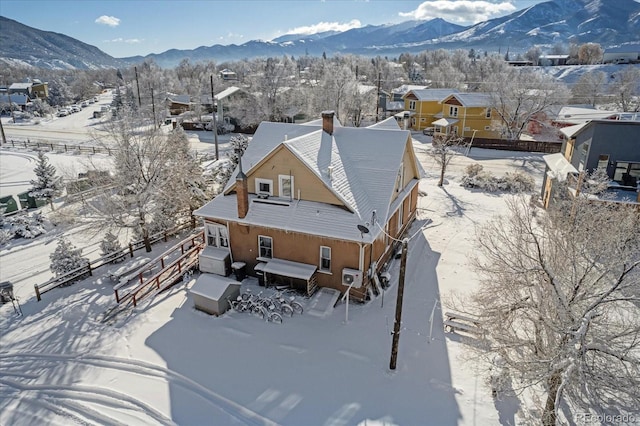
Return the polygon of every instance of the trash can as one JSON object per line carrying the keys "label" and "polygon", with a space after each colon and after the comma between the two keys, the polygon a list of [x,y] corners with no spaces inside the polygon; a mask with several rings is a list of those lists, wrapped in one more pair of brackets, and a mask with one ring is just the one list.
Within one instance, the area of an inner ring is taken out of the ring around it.
{"label": "trash can", "polygon": [[262,262],[260,262],[255,266],[254,270],[257,277],[259,286],[265,286],[265,275],[264,268],[266,267],[266,263]]}
{"label": "trash can", "polygon": [[13,291],[13,284],[10,282],[6,281],[0,283],[0,303],[6,303],[10,302],[15,299]]}
{"label": "trash can", "polygon": [[246,276],[246,264],[243,262],[232,262],[231,267],[234,272],[236,279],[236,281],[241,282]]}

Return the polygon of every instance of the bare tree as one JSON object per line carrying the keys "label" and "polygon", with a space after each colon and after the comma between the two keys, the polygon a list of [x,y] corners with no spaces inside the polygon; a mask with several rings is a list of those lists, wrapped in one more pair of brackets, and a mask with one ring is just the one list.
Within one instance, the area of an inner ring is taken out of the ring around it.
{"label": "bare tree", "polygon": [[435,160],[440,167],[440,177],[437,186],[441,186],[443,185],[446,169],[453,158],[459,154],[459,151],[455,149],[461,147],[464,141],[462,137],[459,137],[455,134],[449,134],[442,136],[435,136],[433,137],[431,149],[428,151],[428,155]]}
{"label": "bare tree", "polygon": [[541,112],[545,111],[551,105],[564,103],[569,96],[568,90],[564,84],[559,83],[549,76],[538,72],[525,71],[514,68],[509,68],[503,73],[494,76],[485,84],[485,90],[491,94],[492,106],[500,119],[498,127],[504,138],[511,140],[518,140],[524,131],[529,121]]}
{"label": "bare tree", "polygon": [[478,232],[478,249],[475,264],[481,279],[480,287],[466,308],[479,314],[487,334],[487,346],[478,350],[487,357],[499,356],[519,390],[529,389],[546,396],[541,423],[550,426],[557,424],[560,408],[578,413],[635,413],[640,403],[640,319],[640,216],[630,204],[597,202],[581,196],[560,203],[547,212],[539,210],[522,197],[508,202],[509,214],[492,221]]}
{"label": "bare tree", "polygon": [[612,81],[610,85],[610,93],[613,95],[616,106],[624,111],[640,111],[640,68],[633,66],[628,66],[612,75]]}
{"label": "bare tree", "polygon": [[579,46],[578,51],[578,59],[580,64],[595,64],[602,60],[603,56],[603,50],[599,43],[586,43]]}
{"label": "bare tree", "polygon": [[571,89],[572,99],[577,103],[587,103],[595,107],[598,102],[604,95],[607,83],[607,77],[605,73],[600,71],[594,71],[583,74]]}

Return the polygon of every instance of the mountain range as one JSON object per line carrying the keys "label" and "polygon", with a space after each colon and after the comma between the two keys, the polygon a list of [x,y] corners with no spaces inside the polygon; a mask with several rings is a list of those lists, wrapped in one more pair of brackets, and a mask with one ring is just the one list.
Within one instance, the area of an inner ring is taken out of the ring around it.
{"label": "mountain range", "polygon": [[62,34],[35,29],[0,15],[0,61],[7,63],[20,63],[45,68],[89,69],[94,68],[113,68],[137,64],[147,59],[153,59],[160,67],[171,68],[187,57],[192,62],[211,60],[220,62],[259,57],[352,54],[368,56],[396,56],[402,53],[418,53],[425,50],[440,49],[473,49],[477,50],[523,52],[534,45],[541,46],[543,51],[557,44],[595,42],[605,47],[640,42],[640,3],[633,0],[550,0],[499,18],[492,19],[467,27],[454,24],[438,18],[427,21],[409,21],[391,25],[370,25],[342,32],[332,31],[305,36],[288,34],[269,41],[253,40],[240,45],[222,45],[204,46],[188,50],[171,49],[161,53],[123,58],[114,58],[95,47]]}

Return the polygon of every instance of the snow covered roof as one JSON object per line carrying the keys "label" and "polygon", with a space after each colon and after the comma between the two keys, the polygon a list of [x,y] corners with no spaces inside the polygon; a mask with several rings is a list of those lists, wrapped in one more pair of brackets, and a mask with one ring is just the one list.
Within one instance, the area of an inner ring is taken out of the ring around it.
{"label": "snow covered roof", "polygon": [[209,273],[204,273],[199,275],[199,276],[189,291],[191,293],[206,297],[215,300],[220,300],[229,286],[236,286],[240,289],[241,283],[229,278]]}
{"label": "snow covered roof", "polygon": [[431,123],[433,124],[431,125],[442,127],[447,127],[458,122],[459,121],[458,119],[446,118],[441,118]]}
{"label": "snow covered roof", "polygon": [[562,153],[555,153],[553,154],[544,155],[543,158],[546,164],[549,169],[549,175],[554,178],[560,181],[564,181],[569,173],[579,173],[572,164],[568,162]]}
{"label": "snow covered roof", "polygon": [[565,127],[560,129],[560,131],[563,135],[569,139],[573,137],[579,131],[584,127],[586,126],[588,122],[586,122],[579,124]]}
{"label": "snow covered roof", "polygon": [[191,99],[189,95],[171,95],[167,97],[167,100],[173,103],[180,104],[189,105],[190,103],[190,99]]}
{"label": "snow covered roof", "polygon": [[379,122],[369,126],[367,127],[369,128],[384,129],[393,130],[401,130],[401,128],[399,124],[395,118],[393,118],[399,114],[397,114],[393,117],[391,117]]}
{"label": "snow covered roof", "polygon": [[427,87],[423,85],[403,85],[396,88],[392,89],[392,93],[405,94],[410,91],[413,90],[419,90],[426,89]]}
{"label": "snow covered roof", "polygon": [[318,268],[314,265],[296,262],[281,259],[271,258],[263,268],[264,272],[298,279],[309,280]]}
{"label": "snow covered roof", "polygon": [[418,100],[423,101],[441,101],[443,100],[452,94],[458,93],[458,89],[419,89],[410,91],[403,97],[405,97],[411,93],[415,95]]}
{"label": "snow covered roof", "polygon": [[[236,197],[232,192],[238,171],[234,171],[225,191],[195,213],[199,216],[209,217],[343,239],[362,241],[362,237],[356,226],[370,220],[375,210],[378,219],[385,223],[397,206],[390,204],[395,192],[395,183],[410,137],[409,131],[399,129],[398,125],[386,120],[371,127],[361,128],[343,127],[335,124],[332,136],[323,131],[321,125],[261,122],[242,159],[243,172],[248,175],[267,156],[280,146],[286,149],[296,156],[347,208],[309,201],[277,202],[251,198],[249,212],[243,220],[237,217]],[[417,179],[403,190],[408,191],[417,183]],[[365,238],[374,238],[379,233],[369,233]],[[332,167],[331,175],[326,171]],[[402,192],[398,198],[403,199]]]}
{"label": "snow covered roof", "polygon": [[488,93],[455,93],[450,95],[455,98],[465,107],[485,107],[491,105],[491,95]]}
{"label": "snow covered roof", "polygon": [[9,100],[14,104],[23,106],[27,104],[29,102],[29,98],[26,94],[20,93],[14,93],[10,95],[4,94],[0,94],[0,103],[4,103],[8,104]]}
{"label": "snow covered roof", "polygon": [[33,86],[33,83],[29,82],[23,82],[19,83],[13,83],[9,86],[9,90],[27,90]]}
{"label": "snow covered roof", "polygon": [[554,121],[563,123],[576,124],[584,123],[591,120],[598,119],[603,119],[616,117],[618,113],[614,111],[598,110],[594,108],[589,108],[569,106],[565,106],[560,109]]}
{"label": "snow covered roof", "polygon": [[227,88],[215,95],[215,99],[218,100],[222,100],[230,96],[239,91],[242,91],[242,89],[234,86],[230,86],[232,87]]}

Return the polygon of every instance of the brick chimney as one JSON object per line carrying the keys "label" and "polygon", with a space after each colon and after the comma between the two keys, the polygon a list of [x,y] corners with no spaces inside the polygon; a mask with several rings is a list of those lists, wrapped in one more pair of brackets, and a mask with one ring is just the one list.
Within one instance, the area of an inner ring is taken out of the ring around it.
{"label": "brick chimney", "polygon": [[239,171],[236,180],[237,209],[239,218],[245,218],[248,212],[249,207],[248,196],[248,187],[247,176],[243,173],[242,169],[241,158],[239,157],[238,165]]}
{"label": "brick chimney", "polygon": [[322,118],[322,122],[323,130],[324,131],[330,135],[334,134],[333,133],[333,125],[334,111],[323,111],[321,114]]}

